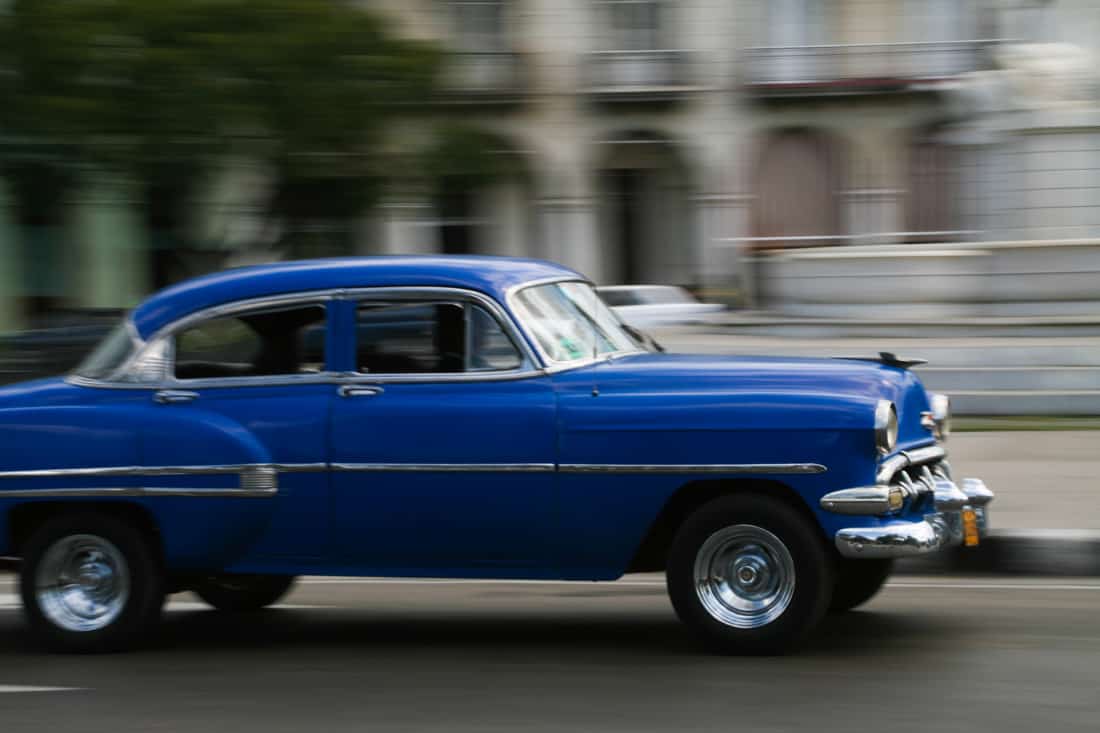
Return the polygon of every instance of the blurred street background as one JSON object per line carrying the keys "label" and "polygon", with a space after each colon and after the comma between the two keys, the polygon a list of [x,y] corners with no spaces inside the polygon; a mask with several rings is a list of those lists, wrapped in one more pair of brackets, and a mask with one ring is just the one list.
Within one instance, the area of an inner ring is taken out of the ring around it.
{"label": "blurred street background", "polygon": [[852,354],[888,349],[932,359],[925,381],[955,397],[956,414],[1100,416],[1100,7],[1091,0],[302,0],[0,0],[0,334],[0,382],[62,371],[100,337],[111,320],[151,291],[192,275],[250,263],[312,256],[438,252],[535,256],[570,264],[602,284],[668,283],[730,308],[703,328],[682,328],[667,339],[675,348],[743,353]]}
{"label": "blurred street background", "polygon": [[[123,312],[153,290],[204,272],[261,262],[320,256],[431,253],[532,256],[572,265],[601,285],[671,284],[725,310],[701,318],[662,319],[655,336],[671,350],[737,354],[862,355],[885,351],[931,360],[919,373],[929,387],[950,394],[963,431],[947,444],[958,474],[983,476],[995,491],[992,570],[1011,566],[1042,575],[1100,575],[1100,67],[1100,3],[1088,0],[0,0],[0,383],[64,372],[83,356]],[[278,609],[249,619],[205,612],[189,598],[175,598],[160,642],[144,654],[94,659],[43,657],[23,637],[10,577],[0,583],[0,721],[8,729],[179,730],[215,722],[242,730],[362,729],[519,730],[792,730],[846,730],[879,722],[895,730],[1096,730],[1097,579],[900,577],[863,612],[830,619],[802,656],[765,660],[704,657],[675,622],[658,577],[634,578],[607,586],[381,583],[312,579]]]}

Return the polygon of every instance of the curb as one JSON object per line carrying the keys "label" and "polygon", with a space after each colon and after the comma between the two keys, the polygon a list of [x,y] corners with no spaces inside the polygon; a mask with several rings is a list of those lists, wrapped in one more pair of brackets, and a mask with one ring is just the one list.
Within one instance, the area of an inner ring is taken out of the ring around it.
{"label": "curb", "polygon": [[944,552],[899,561],[894,572],[906,574],[1019,575],[1061,577],[1100,576],[1100,530],[1030,530],[1006,529],[990,531],[977,548],[955,548]]}

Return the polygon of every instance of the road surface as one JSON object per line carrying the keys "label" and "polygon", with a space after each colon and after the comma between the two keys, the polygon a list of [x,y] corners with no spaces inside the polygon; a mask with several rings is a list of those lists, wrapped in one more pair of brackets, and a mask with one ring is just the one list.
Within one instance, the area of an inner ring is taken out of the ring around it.
{"label": "road surface", "polygon": [[187,594],[174,597],[163,628],[143,652],[85,658],[42,654],[26,638],[10,578],[0,579],[0,728],[9,731],[206,731],[319,733],[323,731],[846,731],[1096,731],[1100,715],[1100,581],[899,578],[863,611],[829,619],[801,653],[783,658],[729,658],[705,654],[673,617],[659,576],[647,575],[612,584],[395,582],[309,578],[279,607],[254,616],[226,616],[208,610]]}

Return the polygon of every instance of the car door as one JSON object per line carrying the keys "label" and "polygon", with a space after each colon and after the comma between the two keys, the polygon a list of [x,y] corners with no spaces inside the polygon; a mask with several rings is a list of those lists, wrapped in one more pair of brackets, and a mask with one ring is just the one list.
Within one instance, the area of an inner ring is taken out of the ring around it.
{"label": "car door", "polygon": [[522,576],[552,575],[549,540],[552,535],[556,445],[555,398],[549,379],[538,370],[503,311],[491,300],[466,291],[392,289],[370,293],[349,303],[347,336],[354,375],[336,390],[330,429],[335,531],[344,556],[360,570],[384,574]]}
{"label": "car door", "polygon": [[[143,461],[149,466],[210,466],[241,463],[240,450],[229,446],[247,446],[250,461],[274,466],[278,492],[270,499],[259,500],[255,510],[269,515],[260,533],[253,538],[242,561],[256,563],[274,559],[312,561],[324,558],[328,550],[330,510],[325,433],[332,399],[332,380],[327,374],[331,309],[325,300],[282,298],[279,303],[225,308],[207,317],[190,318],[170,335],[166,383],[154,393],[152,409],[162,415],[179,419],[155,421],[166,426],[164,435],[143,435]],[[184,432],[171,426],[190,425]],[[237,480],[231,473],[224,480]]]}

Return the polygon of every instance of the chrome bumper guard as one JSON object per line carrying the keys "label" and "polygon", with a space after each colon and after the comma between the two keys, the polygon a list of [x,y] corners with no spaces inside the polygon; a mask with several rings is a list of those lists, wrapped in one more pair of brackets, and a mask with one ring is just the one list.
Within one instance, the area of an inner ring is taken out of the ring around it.
{"label": "chrome bumper guard", "polygon": [[896,522],[882,526],[849,528],[838,531],[835,537],[835,545],[843,557],[868,559],[900,558],[928,553],[963,544],[966,534],[964,514],[973,511],[975,540],[985,534],[988,526],[988,506],[995,496],[980,479],[966,478],[957,485],[951,478],[949,465],[942,459],[933,465],[910,463],[906,470],[900,470],[877,486],[832,492],[821,498],[821,507],[836,513],[886,516],[899,509],[898,496],[899,490],[905,502],[924,502],[931,493],[934,510],[915,522]]}

